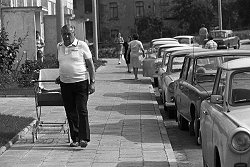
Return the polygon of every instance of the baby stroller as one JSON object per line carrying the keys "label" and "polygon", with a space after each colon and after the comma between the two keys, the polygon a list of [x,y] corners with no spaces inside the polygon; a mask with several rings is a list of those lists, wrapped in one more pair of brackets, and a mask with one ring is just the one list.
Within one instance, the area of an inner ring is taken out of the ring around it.
{"label": "baby stroller", "polygon": [[38,80],[33,80],[34,83],[35,99],[36,114],[37,118],[36,122],[33,126],[32,133],[32,138],[33,142],[35,142],[42,127],[49,127],[60,128],[60,131],[62,131],[66,134],[67,132],[68,138],[69,143],[70,141],[70,133],[68,125],[67,119],[65,118],[64,122],[46,122],[41,120],[42,110],[43,106],[63,106],[63,102],[62,98],[59,84],[54,83],[56,79],[59,75],[59,69],[56,68],[52,69],[41,69],[39,72],[39,76]]}

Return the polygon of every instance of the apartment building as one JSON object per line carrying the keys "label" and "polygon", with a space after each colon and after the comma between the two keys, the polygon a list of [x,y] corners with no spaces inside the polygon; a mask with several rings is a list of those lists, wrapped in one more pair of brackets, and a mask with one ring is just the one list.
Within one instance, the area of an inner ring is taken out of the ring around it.
{"label": "apartment building", "polygon": [[[109,42],[114,39],[115,35],[119,32],[125,37],[133,33],[137,32],[136,20],[141,17],[150,15],[162,18],[164,23],[170,25],[174,21],[173,16],[170,10],[173,0],[97,0],[98,29],[98,37],[100,42]],[[73,8],[76,19],[81,19],[85,20],[86,30],[86,35],[88,40],[92,40],[93,29],[92,28],[93,25],[92,0],[73,0]]]}

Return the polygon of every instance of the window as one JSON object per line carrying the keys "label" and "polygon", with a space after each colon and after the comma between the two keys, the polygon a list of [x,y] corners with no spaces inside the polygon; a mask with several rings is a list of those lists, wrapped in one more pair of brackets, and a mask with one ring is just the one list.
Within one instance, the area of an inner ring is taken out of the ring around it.
{"label": "window", "polygon": [[193,75],[193,71],[194,67],[193,69],[194,63],[194,59],[191,59],[189,63],[189,65],[188,69],[189,67],[187,77],[187,81],[191,83],[193,82],[193,77],[192,79]]}
{"label": "window", "polygon": [[182,69],[180,76],[181,79],[186,80],[187,73],[189,65],[189,58],[185,58]]}
{"label": "window", "polygon": [[92,0],[84,0],[85,13],[88,14],[88,13],[92,13]]}
{"label": "window", "polygon": [[144,3],[141,1],[136,1],[135,5],[136,7],[136,17],[143,17],[144,15]]}
{"label": "window", "polygon": [[33,2],[32,4],[33,1],[31,0],[27,0],[27,6],[33,6]]}
{"label": "window", "polygon": [[109,4],[110,8],[110,16],[111,20],[113,18],[118,18],[118,6],[116,2],[112,2]]}

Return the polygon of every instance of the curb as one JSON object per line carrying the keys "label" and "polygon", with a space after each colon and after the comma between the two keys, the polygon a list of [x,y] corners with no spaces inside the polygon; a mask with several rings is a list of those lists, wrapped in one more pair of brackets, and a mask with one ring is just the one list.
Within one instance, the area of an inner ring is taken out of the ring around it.
{"label": "curb", "polygon": [[0,156],[7,150],[12,147],[13,144],[15,143],[30,131],[33,126],[36,122],[36,120],[33,120],[30,124],[21,131],[10,140],[6,145],[1,147],[0,150]]}
{"label": "curb", "polygon": [[[157,116],[157,120],[160,128],[161,135],[164,135],[164,140],[165,138],[164,145],[166,154],[168,158],[168,160],[170,167],[176,167],[178,166],[177,163],[173,149],[168,136],[167,130],[166,130],[164,122],[162,117],[161,114],[157,114],[161,116]],[[159,112],[160,113],[159,106],[155,98],[158,94],[156,93],[158,92],[154,90],[156,89],[152,87],[154,86],[150,86],[150,88],[149,86],[150,92],[154,99],[154,104],[156,107],[156,112]],[[160,127],[165,127],[163,128]],[[165,142],[168,141],[170,142]]]}

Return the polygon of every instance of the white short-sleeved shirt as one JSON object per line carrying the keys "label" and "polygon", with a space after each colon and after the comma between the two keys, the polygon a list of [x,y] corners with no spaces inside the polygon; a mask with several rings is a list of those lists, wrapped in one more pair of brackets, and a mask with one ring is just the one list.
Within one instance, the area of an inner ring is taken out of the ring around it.
{"label": "white short-sleeved shirt", "polygon": [[58,53],[59,68],[59,72],[60,80],[64,83],[73,83],[83,81],[88,79],[88,73],[86,65],[85,59],[89,59],[93,57],[88,46],[84,41],[82,41],[75,39],[73,43],[70,46],[66,47],[62,41],[62,43],[58,43],[57,47]]}

